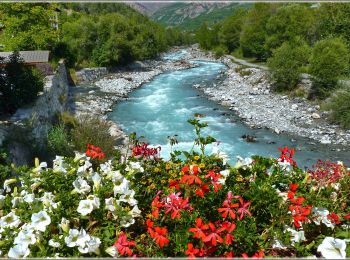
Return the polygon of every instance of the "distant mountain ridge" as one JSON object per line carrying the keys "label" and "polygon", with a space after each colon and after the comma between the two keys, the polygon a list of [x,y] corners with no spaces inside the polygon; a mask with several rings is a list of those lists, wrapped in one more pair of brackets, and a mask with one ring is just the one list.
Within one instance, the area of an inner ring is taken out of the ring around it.
{"label": "distant mountain ridge", "polygon": [[234,10],[241,6],[246,6],[250,4],[244,3],[235,3],[225,2],[217,3],[213,2],[209,3],[202,2],[196,3],[182,3],[173,3],[162,7],[158,9],[151,15],[151,19],[164,25],[170,27],[177,27],[180,29],[191,31],[197,29],[205,22],[209,24],[213,24],[220,21],[234,13]]}
{"label": "distant mountain ridge", "polygon": [[173,4],[174,3],[170,3],[166,2],[164,3],[156,2],[124,2],[124,3],[132,8],[145,15],[150,16],[158,10],[166,6]]}

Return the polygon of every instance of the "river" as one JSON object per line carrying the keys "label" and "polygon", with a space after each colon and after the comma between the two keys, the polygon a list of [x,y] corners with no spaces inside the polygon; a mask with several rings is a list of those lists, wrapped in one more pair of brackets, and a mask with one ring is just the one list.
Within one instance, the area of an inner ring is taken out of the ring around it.
{"label": "river", "polygon": [[[188,151],[192,148],[195,135],[193,126],[186,122],[196,113],[205,114],[201,121],[208,122],[209,126],[203,131],[204,134],[211,135],[219,141],[218,148],[228,154],[230,158],[230,163],[235,164],[237,156],[248,157],[256,155],[279,157],[278,147],[288,146],[297,150],[295,158],[299,166],[310,167],[319,159],[341,160],[348,164],[348,157],[341,152],[330,151],[329,146],[319,144],[315,145],[311,144],[309,140],[284,134],[279,135],[266,129],[252,129],[247,126],[230,110],[209,100],[198,90],[192,86],[196,84],[204,84],[208,87],[215,87],[218,75],[226,69],[225,65],[217,62],[199,61],[190,61],[196,63],[198,67],[185,70],[167,72],[157,76],[152,80],[130,94],[127,100],[117,103],[112,112],[108,115],[111,120],[117,122],[126,133],[136,132],[138,136],[145,136],[146,141],[152,145],[162,147],[161,154],[162,158],[169,158],[170,147],[167,137],[177,134],[178,145],[174,146],[174,150],[184,150]],[[169,60],[176,60],[182,57],[185,53],[179,52],[163,57]],[[256,137],[256,142],[246,142],[241,135],[250,135]],[[210,153],[215,144],[207,147],[206,151]]]}

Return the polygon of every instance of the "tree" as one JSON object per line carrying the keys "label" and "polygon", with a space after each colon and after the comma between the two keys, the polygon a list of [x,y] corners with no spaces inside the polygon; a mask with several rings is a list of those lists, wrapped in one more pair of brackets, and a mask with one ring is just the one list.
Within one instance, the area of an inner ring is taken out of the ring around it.
{"label": "tree", "polygon": [[54,18],[55,16],[54,11],[55,5],[44,3],[6,3],[0,4],[0,18],[4,28],[3,32],[0,35],[0,41],[5,45],[5,49],[10,51],[15,50],[23,50],[52,49],[57,39],[57,31],[54,26]]}
{"label": "tree", "polygon": [[334,96],[332,98],[329,107],[331,110],[331,120],[336,123],[338,123],[343,127],[349,129],[350,129],[350,91],[345,89],[341,91],[340,91]]}
{"label": "tree", "polygon": [[240,35],[242,27],[242,23],[245,15],[246,15],[246,10],[244,9],[240,9],[235,12],[233,16],[231,16],[224,20],[221,24],[221,29],[219,33],[219,38],[222,45],[226,46],[226,47],[230,53],[231,52],[238,48],[240,44]]}
{"label": "tree", "polygon": [[287,4],[289,5],[284,5],[277,9],[277,11],[271,15],[267,22],[266,27],[267,36],[266,37],[265,48],[268,53],[271,53],[272,50],[281,46],[283,42],[292,40],[296,37],[300,37],[305,40],[309,44],[311,44],[315,38],[316,30],[315,13],[314,9],[309,8],[308,4]]}
{"label": "tree", "polygon": [[304,41],[299,38],[292,41],[283,43],[280,47],[273,51],[272,57],[268,59],[268,65],[271,70],[271,74],[272,78],[275,82],[274,84],[277,90],[290,90],[296,87],[300,80],[300,75],[302,66],[306,65],[308,61],[310,54],[310,48]]}
{"label": "tree", "polygon": [[264,45],[266,38],[266,24],[273,10],[278,6],[273,4],[260,3],[256,3],[249,11],[245,19],[242,27],[242,31],[240,37],[240,43],[243,53],[244,57],[254,57],[260,60],[265,60],[267,57]]}
{"label": "tree", "polygon": [[349,66],[349,54],[346,43],[343,39],[339,38],[327,38],[316,43],[313,49],[311,58],[310,63],[310,72],[313,78],[313,88],[316,94],[323,96],[325,94],[331,89],[335,87],[340,76],[344,75],[348,72]]}
{"label": "tree", "polygon": [[3,83],[0,87],[1,110],[6,113],[12,113],[16,111],[16,109],[23,105],[33,102],[36,99],[38,92],[43,90],[43,78],[41,74],[36,70],[24,65],[20,57],[18,52],[15,52],[9,57],[9,61],[2,70],[1,76]]}
{"label": "tree", "polygon": [[203,23],[203,24],[197,32],[196,35],[197,40],[201,47],[202,48],[206,50],[209,50],[216,46],[218,43],[218,33],[220,25],[218,24],[216,28],[209,28],[207,24],[208,23]]}

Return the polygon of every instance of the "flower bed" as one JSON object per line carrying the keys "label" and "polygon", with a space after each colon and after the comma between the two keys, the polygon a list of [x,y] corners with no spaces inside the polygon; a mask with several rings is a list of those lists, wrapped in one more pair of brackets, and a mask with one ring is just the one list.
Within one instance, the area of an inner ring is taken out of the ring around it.
{"label": "flower bed", "polygon": [[316,256],[330,258],[344,258],[350,255],[349,247],[345,246],[350,240],[350,171],[342,163],[318,162],[312,170],[302,171],[293,159],[294,151],[286,147],[280,149],[281,155],[278,159],[257,157],[242,159],[234,166],[226,165],[226,157],[220,151],[205,156],[205,145],[215,141],[212,137],[201,137],[200,129],[207,126],[197,120],[191,120],[199,137],[194,141],[200,148],[200,154],[194,151],[184,152],[174,151],[169,161],[157,157],[159,148],[150,148],[134,139],[130,156],[124,155],[107,160],[99,147],[90,145],[86,154],[77,153],[74,158],[55,157],[52,169],[45,163],[36,162],[36,168],[17,168],[15,177],[3,181],[3,188],[0,192],[0,256],[17,257],[76,257],[80,256],[101,257],[111,256],[118,257],[296,257]]}

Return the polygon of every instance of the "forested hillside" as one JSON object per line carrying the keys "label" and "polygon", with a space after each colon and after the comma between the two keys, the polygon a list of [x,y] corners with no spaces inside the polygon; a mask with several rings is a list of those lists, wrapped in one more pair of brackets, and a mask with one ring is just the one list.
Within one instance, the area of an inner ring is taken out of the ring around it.
{"label": "forested hillside", "polygon": [[303,90],[298,88],[302,73],[307,73],[311,75],[312,83],[312,89],[307,93],[307,97],[313,99],[325,99],[330,97],[331,101],[327,100],[326,105],[334,109],[332,116],[334,121],[350,128],[350,108],[349,89],[345,86],[340,86],[340,80],[349,79],[350,13],[350,5],[346,3],[298,4],[275,4],[257,3],[252,8],[237,10],[234,14],[223,21],[214,25],[203,24],[196,34],[197,39],[203,49],[212,50],[219,56],[228,53],[232,53],[236,56],[259,62],[266,62],[271,71],[271,77],[277,91],[293,91],[295,95],[304,96]]}
{"label": "forested hillside", "polygon": [[8,4],[2,3],[0,7],[2,26],[0,37],[0,43],[5,51],[47,49],[51,51],[55,60],[62,58],[66,58],[70,66],[114,66],[127,63],[136,60],[142,60],[156,57],[159,53],[165,51],[169,46],[183,44],[189,41],[189,38],[180,32],[162,27],[126,5],[117,3],[101,4],[72,3],[68,4],[49,4],[45,3],[27,4],[22,3]]}
{"label": "forested hillside", "polygon": [[190,31],[197,30],[205,21],[209,24],[214,24],[221,21],[227,17],[233,14],[235,10],[239,7],[249,7],[251,4],[227,3],[176,3],[163,7],[156,11],[151,17],[155,21],[169,27],[175,27],[182,30],[186,31]]}

